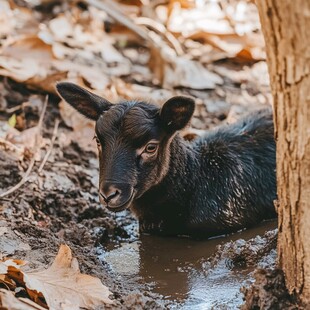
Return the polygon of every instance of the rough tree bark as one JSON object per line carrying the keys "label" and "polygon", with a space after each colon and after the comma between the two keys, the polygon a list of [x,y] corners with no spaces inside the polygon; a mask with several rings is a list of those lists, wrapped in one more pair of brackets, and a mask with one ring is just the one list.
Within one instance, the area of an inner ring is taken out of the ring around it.
{"label": "rough tree bark", "polygon": [[266,44],[267,59],[274,102],[275,133],[277,141],[277,177],[279,208],[278,206],[279,224],[278,253],[280,267],[284,270],[288,292],[297,294],[305,304],[310,305],[310,128],[309,124],[310,120],[310,0],[256,0]]}

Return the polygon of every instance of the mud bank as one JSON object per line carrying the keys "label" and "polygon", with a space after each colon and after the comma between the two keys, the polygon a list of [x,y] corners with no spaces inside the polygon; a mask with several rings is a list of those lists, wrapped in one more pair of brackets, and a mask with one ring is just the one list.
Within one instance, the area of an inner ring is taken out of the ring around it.
{"label": "mud bank", "polygon": [[[96,188],[97,180],[97,162],[94,154],[86,153],[73,143],[63,150],[55,149],[54,162],[47,164],[42,175],[36,176],[37,180],[30,182],[1,202],[1,226],[5,229],[2,234],[0,244],[2,254],[26,259],[32,268],[47,266],[55,255],[60,244],[65,243],[71,247],[80,264],[82,271],[99,277],[112,291],[116,309],[160,309],[164,308],[187,309],[206,309],[223,306],[231,310],[243,303],[240,286],[253,279],[252,272],[258,264],[269,259],[268,264],[275,262],[275,231],[271,231],[264,236],[245,241],[276,226],[275,222],[267,222],[254,229],[238,233],[228,237],[202,241],[185,238],[163,238],[138,234],[138,224],[128,211],[113,215],[99,206]],[[5,188],[9,184],[16,184],[20,176],[18,162],[12,157],[1,151],[2,158],[0,172],[1,188]]]}
{"label": "mud bank", "polygon": [[[112,214],[99,206],[96,187],[97,181],[97,162],[95,154],[85,152],[73,143],[61,150],[56,145],[53,155],[53,162],[47,163],[43,172],[39,175],[33,175],[33,181],[29,182],[10,196],[1,201],[1,222],[2,232],[0,246],[2,255],[18,257],[29,261],[32,268],[47,266],[52,261],[60,244],[65,243],[71,247],[80,264],[82,271],[99,277],[112,291],[116,309],[158,309],[166,308],[185,309],[206,309],[222,305],[232,309],[243,303],[240,288],[247,280],[252,280],[252,273],[256,265],[270,257],[270,261],[274,263],[275,231],[270,232],[262,237],[257,237],[248,242],[244,241],[259,235],[264,235],[266,230],[275,228],[275,222],[267,222],[254,229],[238,233],[228,237],[202,241],[185,238],[163,238],[138,234],[138,222],[127,211],[119,214]],[[0,174],[1,188],[6,188],[10,184],[16,184],[21,176],[17,159],[1,150]]]}
{"label": "mud bank", "polygon": [[260,269],[256,270],[254,275],[255,281],[251,286],[242,288],[242,292],[244,293],[244,297],[245,301],[240,310],[253,309],[291,309],[289,310],[298,309],[307,309],[306,305],[302,306],[301,304],[298,304],[297,299],[293,296],[289,295],[285,285],[285,280],[284,275],[282,270],[275,268],[273,269],[269,268],[264,269]]}
{"label": "mud bank", "polygon": [[[211,240],[193,240],[186,238],[162,238],[144,235],[140,236],[138,232],[138,224],[129,212],[114,214],[100,207],[97,190],[98,176],[98,165],[96,154],[81,148],[75,141],[64,145],[63,140],[73,131],[61,121],[56,141],[49,157],[42,170],[38,171],[41,161],[36,161],[29,177],[29,181],[16,191],[0,200],[0,255],[19,258],[27,260],[30,268],[39,268],[48,266],[56,255],[59,245],[63,243],[68,244],[80,263],[81,271],[98,277],[112,291],[116,309],[235,309],[244,302],[240,287],[247,286],[254,281],[254,269],[258,266],[264,267],[275,265],[275,222],[266,222],[251,230],[244,231],[227,237],[215,238]],[[19,149],[9,144],[0,144],[0,191],[2,192],[18,183],[28,166],[31,158],[26,149],[20,154]],[[43,129],[43,137],[51,139],[55,119],[60,118],[57,98],[52,96],[49,102]],[[30,100],[31,92],[14,83],[14,88],[10,89],[8,107],[13,108],[25,101]],[[22,133],[36,124],[42,107],[38,106],[23,111],[24,127],[20,129]],[[0,113],[0,135],[7,126],[8,115]],[[47,152],[47,147],[43,146],[41,160]],[[31,137],[27,136],[26,144],[31,142]],[[35,94],[36,98],[45,98],[40,94]]]}

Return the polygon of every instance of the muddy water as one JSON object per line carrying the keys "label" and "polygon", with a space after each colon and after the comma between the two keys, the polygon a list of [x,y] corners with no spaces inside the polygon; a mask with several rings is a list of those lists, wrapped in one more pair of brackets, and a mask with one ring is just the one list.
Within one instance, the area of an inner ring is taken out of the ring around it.
{"label": "muddy water", "polygon": [[232,240],[243,239],[247,240],[258,235],[263,235],[266,230],[275,229],[276,221],[262,223],[255,228],[224,237],[220,237],[209,240],[200,241],[187,238],[168,238],[144,235],[140,236],[137,240],[130,243],[122,243],[103,252],[100,258],[109,264],[113,273],[123,281],[130,283],[136,288],[140,282],[149,284],[153,292],[161,294],[164,298],[172,301],[169,308],[186,310],[211,309],[237,309],[242,302],[240,287],[247,281],[251,280],[252,269],[239,268],[236,272],[223,261],[209,269],[207,261],[215,252],[216,246]]}

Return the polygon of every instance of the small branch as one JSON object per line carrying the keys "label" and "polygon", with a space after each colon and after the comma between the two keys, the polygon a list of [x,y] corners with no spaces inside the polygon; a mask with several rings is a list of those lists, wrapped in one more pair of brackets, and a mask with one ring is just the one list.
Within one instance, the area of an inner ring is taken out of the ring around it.
{"label": "small branch", "polygon": [[125,16],[113,2],[109,0],[106,0],[101,2],[97,0],[85,0],[86,3],[106,12],[106,13],[118,22],[134,32],[142,38],[147,41],[150,41],[149,37],[146,30],[141,27],[137,26],[129,17]]}
{"label": "small branch", "polygon": [[[168,34],[164,35],[163,34],[162,31],[158,31],[158,26],[156,30],[164,36],[163,37],[174,47],[171,48],[167,43],[161,40],[161,36],[156,33],[155,31],[151,31],[146,28],[136,24],[132,19],[123,14],[119,8],[110,0],[99,1],[97,0],[84,0],[86,3],[106,12],[110,16],[118,22],[134,32],[143,39],[150,43],[151,47],[161,51],[168,48],[176,54],[183,53],[183,51],[181,52],[180,49],[173,40]],[[164,57],[162,52],[160,57]]]}
{"label": "small branch", "polygon": [[18,189],[25,183],[29,180],[28,179],[30,172],[31,172],[35,162],[35,156],[33,156],[33,157],[28,167],[28,168],[20,182],[18,183],[14,186],[5,192],[0,194],[0,198],[2,198],[12,193]]}
{"label": "small branch", "polygon": [[48,96],[46,96],[43,106],[39,121],[37,127],[37,131],[35,139],[35,146],[33,154],[33,156],[27,170],[22,178],[19,183],[18,183],[7,191],[0,194],[0,198],[2,198],[12,193],[18,189],[24,184],[26,183],[35,163],[35,158],[37,153],[40,148],[40,143],[41,133],[43,122],[44,116],[45,114],[48,101]]}
{"label": "small branch", "polygon": [[59,119],[56,119],[54,127],[53,134],[49,148],[46,153],[44,158],[38,170],[38,174],[39,173],[43,170],[44,166],[48,159],[52,151],[53,147],[54,144],[57,137],[58,129],[60,121]]}
{"label": "small branch", "polygon": [[25,107],[30,106],[31,106],[31,103],[29,102],[24,102],[26,103],[22,103],[21,105],[18,105],[14,107],[8,109],[7,108],[5,112],[9,114],[11,114]]}
{"label": "small branch", "polygon": [[137,25],[142,25],[152,29],[154,31],[158,33],[162,36],[169,42],[176,52],[178,56],[180,56],[184,54],[184,52],[179,42],[176,37],[172,36],[174,35],[168,31],[167,30],[163,25],[149,18],[145,17],[138,17],[136,20]]}
{"label": "small branch", "polygon": [[0,147],[2,147],[2,145],[5,150],[8,150],[20,153],[22,152],[22,149],[18,147],[9,141],[6,140],[2,138],[0,138]]}

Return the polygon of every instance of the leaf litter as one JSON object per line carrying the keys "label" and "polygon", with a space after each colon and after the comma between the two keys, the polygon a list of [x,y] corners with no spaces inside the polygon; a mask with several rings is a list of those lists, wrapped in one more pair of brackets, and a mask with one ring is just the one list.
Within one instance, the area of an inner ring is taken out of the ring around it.
{"label": "leaf litter", "polygon": [[[0,262],[0,275],[4,275],[5,279],[0,279],[0,283],[11,281],[16,283],[15,289],[21,286],[25,288],[30,298],[39,305],[53,309],[78,309],[82,308],[93,309],[97,306],[104,304],[111,304],[113,303],[109,296],[111,293],[106,286],[103,285],[99,279],[80,272],[77,259],[72,257],[71,249],[66,245],[61,245],[58,253],[51,266],[47,269],[40,271],[25,271],[20,268],[27,263],[19,260],[8,259]],[[6,294],[0,291],[0,303],[6,300]]]}
{"label": "leaf litter", "polygon": [[[84,273],[95,275],[113,291],[114,305],[117,309],[143,306],[162,308],[168,305],[167,301],[160,302],[161,296],[152,296],[148,287],[128,284],[108,272],[108,267],[97,260],[96,249],[120,242],[130,243],[138,238],[137,223],[129,214],[113,216],[106,210],[100,209],[96,185],[98,181],[96,147],[92,141],[94,125],[56,97],[54,85],[58,80],[66,80],[77,83],[115,103],[121,98],[151,100],[160,104],[173,95],[187,94],[196,98],[196,110],[190,127],[181,134],[188,139],[194,139],[208,129],[223,122],[232,121],[260,105],[270,104],[271,100],[263,43],[256,7],[251,1],[189,1],[185,0],[153,1],[107,1],[0,0],[0,195],[27,177],[27,181],[0,201],[0,258],[6,256],[24,258],[33,268],[41,268],[49,263],[60,244],[69,243],[79,259]],[[1,291],[1,301],[10,309],[40,309],[39,305],[28,303],[24,297],[28,295],[24,278],[23,290],[19,292]],[[52,298],[42,299],[46,285],[42,285],[46,278],[54,276],[46,270],[27,275],[31,285],[40,283],[40,292],[33,293],[32,297],[41,302],[53,302]],[[50,95],[39,141],[35,139],[46,93]],[[0,272],[1,287],[12,289],[16,283]],[[70,298],[62,304],[62,308],[73,309]],[[79,275],[70,269],[76,280]],[[0,270],[8,269],[2,264]]]}

